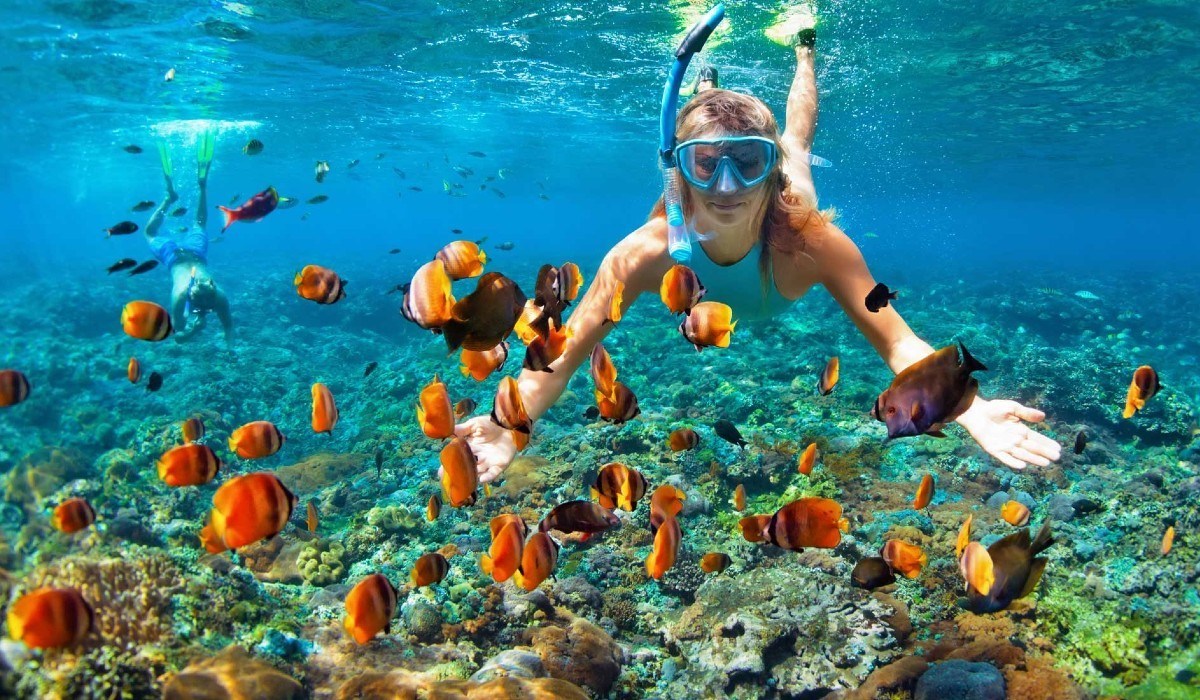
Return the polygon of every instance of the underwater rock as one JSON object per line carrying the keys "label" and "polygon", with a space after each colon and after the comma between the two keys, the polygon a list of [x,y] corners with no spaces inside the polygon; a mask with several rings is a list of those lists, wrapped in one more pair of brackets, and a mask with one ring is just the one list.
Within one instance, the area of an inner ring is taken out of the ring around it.
{"label": "underwater rock", "polygon": [[875,669],[900,656],[893,630],[882,620],[894,612],[868,593],[850,587],[848,578],[810,569],[786,567],[750,570],[739,576],[711,578],[696,591],[696,600],[665,633],[667,644],[676,646],[690,663],[669,687],[682,698],[693,688],[722,688],[731,695],[769,683],[797,694],[817,696],[834,690],[855,688]]}
{"label": "underwater rock", "polygon": [[987,663],[956,660],[948,660],[934,665],[918,679],[912,700],[1006,700],[1005,678],[998,669]]}
{"label": "underwater rock", "polygon": [[575,575],[559,579],[556,585],[550,589],[550,598],[553,603],[567,608],[578,614],[582,613],[586,610],[590,613],[599,612],[604,602],[602,593],[582,576]]}
{"label": "underwater rock", "polygon": [[403,607],[401,612],[407,633],[423,643],[430,643],[436,641],[441,635],[444,619],[438,607],[424,597],[413,595]]}
{"label": "underwater rock", "polygon": [[540,588],[527,593],[516,587],[503,587],[503,595],[502,610],[507,617],[516,621],[528,620],[537,610],[547,614],[552,614],[553,606],[546,592]]}
{"label": "underwater rock", "polygon": [[872,672],[859,688],[845,696],[845,700],[874,700],[879,697],[905,696],[901,694],[912,690],[921,676],[930,666],[925,659],[915,656],[907,656]]}
{"label": "underwater rock", "polygon": [[163,700],[210,700],[214,698],[253,698],[257,700],[299,700],[306,696],[300,683],[266,663],[253,657],[240,647],[232,646],[223,650],[213,657],[192,664],[169,680],[163,690]]}
{"label": "underwater rock", "polygon": [[352,476],[365,469],[369,461],[373,470],[373,456],[365,454],[322,452],[310,456],[299,462],[281,467],[275,471],[276,476],[294,493],[311,493],[321,488],[349,480]]}
{"label": "underwater rock", "polygon": [[483,683],[499,678],[510,677],[526,679],[543,678],[548,676],[540,656],[528,650],[510,649],[501,652],[489,660],[476,672],[469,678],[470,682]]}
{"label": "underwater rock", "polygon": [[527,631],[528,643],[541,658],[546,670],[551,678],[565,680],[588,689],[601,696],[607,694],[620,673],[624,655],[620,646],[603,630],[585,619],[576,617],[563,626],[566,621],[561,619],[554,624]]}
{"label": "underwater rock", "polygon": [[395,700],[418,698],[435,698],[439,700],[525,700],[529,698],[553,698],[561,700],[589,700],[588,695],[577,686],[565,681],[551,678],[523,679],[509,677],[499,678],[480,684],[465,680],[439,680],[430,678],[425,674],[420,674],[401,669],[387,673],[369,673],[344,683],[338,690],[335,696],[336,700],[356,700],[364,698]]}

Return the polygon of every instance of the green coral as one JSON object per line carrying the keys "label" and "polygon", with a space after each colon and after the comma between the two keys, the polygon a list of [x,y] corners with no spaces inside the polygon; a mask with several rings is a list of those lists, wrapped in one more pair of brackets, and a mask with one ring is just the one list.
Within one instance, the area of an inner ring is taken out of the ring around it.
{"label": "green coral", "polygon": [[1115,601],[1087,594],[1076,586],[1056,585],[1049,587],[1039,601],[1042,623],[1053,628],[1052,635],[1060,640],[1055,656],[1091,687],[1101,688],[1106,692],[1116,692],[1146,679],[1149,663],[1145,651],[1145,635],[1135,622],[1124,618]]}
{"label": "green coral", "polygon": [[342,560],[346,550],[338,541],[315,540],[303,548],[298,556],[297,565],[302,577],[306,583],[316,586],[326,586],[341,580],[346,576],[346,568]]}
{"label": "green coral", "polygon": [[375,527],[386,533],[395,533],[418,528],[421,523],[421,519],[406,507],[401,505],[376,506],[367,512],[366,518],[368,525]]}

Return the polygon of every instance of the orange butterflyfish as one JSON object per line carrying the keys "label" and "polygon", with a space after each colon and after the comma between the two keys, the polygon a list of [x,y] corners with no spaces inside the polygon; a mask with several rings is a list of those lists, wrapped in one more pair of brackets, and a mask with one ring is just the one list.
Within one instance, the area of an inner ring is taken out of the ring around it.
{"label": "orange butterflyfish", "polygon": [[6,369],[0,371],[0,407],[12,406],[22,402],[28,397],[30,390],[30,385],[25,375],[18,370]]}
{"label": "orange butterflyfish", "polygon": [[441,484],[445,501],[454,508],[473,505],[477,498],[478,480],[477,461],[467,442],[461,438],[455,437],[444,446],[439,455],[442,468]]}
{"label": "orange butterflyfish", "polygon": [[509,345],[507,341],[503,341],[489,350],[478,351],[463,349],[460,355],[461,364],[460,369],[463,375],[472,377],[476,381],[484,381],[496,370],[503,366],[508,356],[509,350]]}
{"label": "orange butterflyfish", "polygon": [[1161,544],[1161,552],[1163,556],[1166,556],[1171,550],[1175,536],[1175,529],[1173,526],[1169,526],[1164,533]]}
{"label": "orange butterflyfish", "polygon": [[474,241],[459,240],[448,243],[435,255],[435,259],[440,260],[444,265],[446,273],[451,280],[457,280],[480,276],[487,261],[487,256]]}
{"label": "orange butterflyfish", "polygon": [[308,531],[315,534],[319,524],[319,518],[315,500],[311,499],[307,502],[306,511],[306,524]]}
{"label": "orange butterflyfish", "polygon": [[699,436],[692,428],[681,428],[673,431],[669,436],[669,445],[671,450],[675,452],[689,450],[695,448],[699,442]]}
{"label": "orange butterflyfish", "polygon": [[312,402],[312,427],[315,433],[331,433],[339,419],[339,413],[333,395],[326,385],[318,382],[313,384],[311,388]]}
{"label": "orange butterflyfish", "polygon": [[922,569],[928,562],[928,557],[921,547],[896,539],[892,539],[887,542],[881,550],[881,556],[895,572],[901,573],[908,578],[913,579],[917,577]]}
{"label": "orange butterflyfish", "polygon": [[973,541],[966,546],[959,560],[960,571],[969,588],[974,590],[983,596],[988,596],[995,581],[995,570],[993,561],[988,551],[981,543]]}
{"label": "orange butterflyfish", "polygon": [[76,644],[97,627],[93,608],[83,597],[79,591],[73,588],[39,588],[18,598],[9,609],[7,615],[7,627],[11,638],[22,642],[30,648],[38,649],[67,647]]}
{"label": "orange butterflyfish", "polygon": [[483,572],[491,576],[495,582],[502,583],[513,576],[520,564],[526,532],[526,526],[519,516],[510,513],[496,516],[490,523],[492,541],[488,553],[480,555],[480,566]]}
{"label": "orange butterflyfish", "polygon": [[583,276],[578,266],[572,262],[565,262],[558,270],[558,295],[561,300],[566,303],[574,301],[578,296],[584,282]]}
{"label": "orange butterflyfish", "polygon": [[422,587],[438,583],[444,579],[449,570],[449,562],[441,552],[432,552],[419,557],[415,562],[410,574],[410,579],[414,587]]}
{"label": "orange butterflyfish", "polygon": [[648,575],[657,580],[661,579],[670,568],[675,564],[682,536],[682,531],[676,518],[672,517],[664,521],[656,530],[652,549],[646,560],[646,567]]}
{"label": "orange butterflyfish", "polygon": [[839,381],[840,364],[838,356],[833,356],[828,361],[825,367],[818,378],[817,386],[817,390],[820,395],[827,395],[831,393]]}
{"label": "orange butterflyfish", "polygon": [[598,391],[594,392],[600,418],[616,425],[620,425],[634,418],[640,414],[640,409],[637,398],[631,389],[620,381],[614,381],[612,396],[604,396]]}
{"label": "orange butterflyfish", "polygon": [[456,301],[451,290],[451,281],[441,260],[436,259],[420,267],[412,278],[409,288],[405,293],[402,309],[403,316],[424,329],[442,328],[451,318]]}
{"label": "orange butterflyfish", "polygon": [[805,449],[799,458],[797,467],[800,474],[805,475],[810,475],[815,465],[818,455],[818,451],[816,443],[810,443]]}
{"label": "orange butterflyfish", "polygon": [[702,571],[706,573],[722,573],[731,563],[731,559],[728,554],[717,552],[710,552],[702,556],[699,566]]}
{"label": "orange butterflyfish", "polygon": [[243,459],[256,459],[268,457],[279,451],[285,440],[284,436],[274,424],[268,421],[252,421],[241,426],[232,433],[228,441],[229,449]]}
{"label": "orange butterflyfish", "polygon": [[768,541],[784,549],[797,550],[808,547],[821,548],[835,548],[840,542],[842,533],[848,529],[848,522],[843,518],[841,505],[830,499],[814,497],[809,497],[796,500],[780,508],[769,520],[763,534]]}
{"label": "orange butterflyfish", "polygon": [[550,322],[545,337],[540,335],[528,343],[523,364],[523,368],[534,371],[554,372],[550,366],[562,356],[567,347],[569,339],[573,336],[573,330],[568,327],[559,328]]}
{"label": "orange butterflyfish", "polygon": [[83,498],[74,497],[62,501],[54,510],[51,520],[54,527],[62,532],[69,534],[85,529],[96,521],[96,513],[92,506]]}
{"label": "orange butterflyfish", "polygon": [[660,287],[660,298],[672,314],[687,313],[700,302],[706,291],[695,272],[685,265],[675,264],[664,274]]}
{"label": "orange butterflyfish", "polygon": [[650,527],[653,532],[665,521],[676,517],[683,511],[683,501],[687,499],[683,491],[676,487],[668,484],[663,484],[652,493],[650,501]]}
{"label": "orange butterflyfish", "polygon": [[603,323],[615,324],[621,321],[622,317],[624,282],[618,281],[615,284],[609,303],[608,313]]}
{"label": "orange butterflyfish", "polygon": [[772,515],[751,515],[742,518],[739,522],[739,528],[744,539],[749,542],[754,543],[760,543],[768,541],[765,532],[771,520]]}
{"label": "orange butterflyfish", "polygon": [[172,333],[172,325],[169,312],[163,307],[153,302],[139,300],[127,303],[122,310],[121,319],[122,328],[127,335],[137,339],[155,342],[163,340]]}
{"label": "orange butterflyfish", "polygon": [[640,472],[620,463],[614,462],[602,465],[591,488],[591,496],[604,507],[611,510],[617,508],[632,512],[647,489],[647,482]]}
{"label": "orange butterflyfish", "polygon": [[1142,365],[1135,371],[1127,394],[1123,417],[1127,419],[1132,417],[1136,412],[1143,409],[1146,402],[1162,389],[1156,370],[1147,365]]}
{"label": "orange butterflyfish", "polygon": [[743,484],[739,483],[734,491],[733,500],[734,509],[742,513],[746,508],[746,492]]}
{"label": "orange butterflyfish", "polygon": [[427,521],[432,522],[438,518],[441,510],[441,501],[436,494],[431,496],[427,504],[426,515]]}
{"label": "orange butterflyfish", "polygon": [[956,542],[955,553],[956,559],[961,558],[963,552],[970,541],[972,528],[973,515],[968,515],[960,529]]}
{"label": "orange butterflyfish", "polygon": [[345,287],[347,283],[333,270],[317,265],[306,265],[294,278],[294,285],[300,297],[324,305],[335,303],[346,297]]}
{"label": "orange butterflyfish", "polygon": [[390,633],[390,623],[397,609],[398,599],[398,590],[381,574],[376,573],[368,576],[358,583],[347,595],[345,601],[346,616],[344,622],[344,628],[357,644],[364,645],[382,632],[386,634]]}
{"label": "orange butterflyfish", "polygon": [[912,507],[916,510],[922,509],[929,505],[935,492],[935,484],[932,474],[927,473],[922,478],[915,497],[912,503]]}
{"label": "orange butterflyfish", "polygon": [[130,383],[135,384],[139,382],[142,374],[140,363],[136,358],[132,357],[129,360],[127,367],[127,377]]}
{"label": "orange butterflyfish", "polygon": [[454,419],[461,420],[471,414],[477,406],[477,402],[471,398],[465,398],[454,404],[453,409]]}
{"label": "orange butterflyfish", "polygon": [[526,433],[514,430],[510,432],[515,448],[518,452],[525,449],[529,442],[530,438],[530,433]]}
{"label": "orange butterflyfish", "polygon": [[737,321],[732,320],[732,309],[728,305],[718,302],[699,302],[680,323],[679,328],[682,335],[699,350],[705,347],[713,347],[728,348],[731,336],[737,326]]}
{"label": "orange butterflyfish", "polygon": [[175,487],[203,485],[212,481],[223,465],[221,460],[208,445],[189,443],[171,449],[161,455],[156,464],[158,476],[168,486]]}
{"label": "orange butterflyfish", "polygon": [[597,343],[593,348],[590,358],[590,373],[594,383],[596,395],[611,399],[614,391],[617,374],[617,370],[608,352],[601,343]]}
{"label": "orange butterflyfish", "polygon": [[532,591],[548,578],[552,576],[556,568],[559,550],[557,542],[547,533],[539,531],[533,534],[524,545],[522,554],[520,566],[511,579],[515,584],[527,591]]}
{"label": "orange butterflyfish", "polygon": [[1009,500],[1001,506],[1001,516],[1005,521],[1014,526],[1021,527],[1027,524],[1030,518],[1031,513],[1029,508],[1020,502],[1013,500]]}
{"label": "orange butterflyfish", "polygon": [[194,416],[187,419],[181,423],[181,431],[182,437],[185,443],[193,443],[203,438],[205,431],[205,426],[200,418]]}
{"label": "orange butterflyfish", "polygon": [[506,376],[501,380],[494,398],[493,408],[491,414],[492,420],[505,429],[517,431],[528,435],[532,428],[532,420],[526,411],[516,379],[510,376]]}
{"label": "orange butterflyfish", "polygon": [[453,408],[446,385],[435,375],[432,381],[421,390],[417,407],[417,419],[424,434],[428,437],[435,439],[444,439],[450,437],[454,434],[454,419]]}
{"label": "orange butterflyfish", "polygon": [[234,477],[223,484],[213,496],[213,508],[210,513],[209,522],[201,531],[200,538],[207,551],[214,554],[230,549],[235,550],[279,534],[287,524],[297,503],[297,498],[273,473],[255,472]]}
{"label": "orange butterflyfish", "polygon": [[536,303],[534,299],[527,299],[519,316],[514,326],[514,331],[522,342],[527,345],[534,339],[540,336],[538,332],[533,326],[533,323],[539,320],[542,315],[542,309]]}

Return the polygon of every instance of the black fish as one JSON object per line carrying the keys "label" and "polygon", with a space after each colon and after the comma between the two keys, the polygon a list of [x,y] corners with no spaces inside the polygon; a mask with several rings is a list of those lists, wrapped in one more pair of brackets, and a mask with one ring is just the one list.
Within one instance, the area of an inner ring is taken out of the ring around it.
{"label": "black fish", "polygon": [[136,260],[127,258],[119,260],[107,268],[108,273],[111,274],[115,272],[128,269],[136,265]]}
{"label": "black fish", "polygon": [[485,182],[491,182],[495,180],[495,176],[489,175],[485,177]]}
{"label": "black fish", "polygon": [[411,186],[410,185],[409,190],[416,192],[421,192],[423,191],[421,187],[415,186]]}
{"label": "black fish", "polygon": [[552,509],[539,524],[539,531],[546,532],[552,529],[568,533],[577,532],[584,533],[583,541],[595,534],[621,524],[619,518],[609,510],[592,501],[577,500],[561,504]]}
{"label": "black fish", "polygon": [[511,241],[507,241],[497,245],[496,248],[500,250],[509,251],[513,250],[515,248],[515,244]]}
{"label": "black fish", "polygon": [[173,217],[180,217],[185,215],[188,211],[186,207],[178,207],[169,214]]}
{"label": "black fish", "polygon": [[148,200],[140,201],[131,207],[131,210],[135,212],[143,212],[149,210],[155,206],[155,202]]}
{"label": "black fish", "polygon": [[378,366],[378,361],[371,361],[365,367],[363,376],[364,378],[370,375]]}
{"label": "black fish", "polygon": [[406,179],[406,175],[404,171],[400,170],[399,168],[393,167],[392,169],[397,176],[402,179]]}
{"label": "black fish", "polygon": [[482,191],[487,189],[487,185],[485,184],[481,184],[479,189]]}
{"label": "black fish", "polygon": [[[961,342],[958,347],[949,345],[912,364],[896,375],[890,386],[879,395],[871,415],[888,426],[888,439],[926,434],[944,438],[941,430],[944,425],[957,419],[969,406],[978,392],[979,383],[970,373],[977,371],[986,371],[986,367],[972,356]],[[961,347],[961,362],[958,354]]]}
{"label": "black fish", "polygon": [[880,557],[868,557],[860,560],[855,566],[851,573],[851,584],[856,587],[871,590],[894,583],[895,579],[894,574],[887,562]]}
{"label": "black fish", "polygon": [[393,288],[389,290],[386,294],[391,294],[396,292],[400,292],[404,294],[407,294],[411,286],[410,281],[405,283],[399,284]]}
{"label": "black fish", "polygon": [[1083,452],[1087,444],[1087,436],[1085,432],[1081,430],[1077,434],[1074,445],[1074,454],[1078,455]]}
{"label": "black fish", "polygon": [[475,241],[476,245],[482,245],[488,240],[488,236],[483,236]]}
{"label": "black fish", "polygon": [[383,452],[381,448],[376,448],[374,455],[375,462],[377,475],[377,479],[381,477],[382,473],[383,461]]}
{"label": "black fish", "polygon": [[866,307],[871,313],[876,313],[882,308],[888,306],[888,301],[897,299],[897,292],[891,291],[884,283],[878,283],[868,294],[865,300]]}
{"label": "black fish", "polygon": [[544,193],[540,193],[542,194],[539,194],[539,198],[543,200],[547,200],[548,201],[550,199],[548,195]]}
{"label": "black fish", "polygon": [[460,235],[463,233],[463,230],[458,228],[455,228],[450,230],[453,234]]}
{"label": "black fish", "polygon": [[375,156],[375,160],[379,160],[383,159],[386,155],[386,153],[380,152],[382,153],[377,153]]}
{"label": "black fish", "polygon": [[392,248],[394,249],[389,250],[389,254],[397,254],[401,252],[401,249],[397,248]]}
{"label": "black fish", "polygon": [[506,197],[505,193],[493,187],[494,188],[488,188],[495,194],[502,199]]}
{"label": "black fish", "polygon": [[126,235],[134,233],[140,229],[136,223],[129,221],[123,221],[113,226],[105,229],[109,236],[120,235]]}
{"label": "black fish", "polygon": [[258,139],[251,139],[242,149],[245,154],[249,156],[253,156],[262,152],[264,148],[264,144]]}
{"label": "black fish", "polygon": [[159,264],[159,260],[153,259],[142,263],[129,272],[130,276],[142,274],[156,268]]}
{"label": "black fish", "polygon": [[487,157],[485,153],[480,151],[472,151],[467,154],[479,158]]}
{"label": "black fish", "polygon": [[147,390],[151,392],[156,392],[163,386],[163,379],[162,375],[155,371],[149,375],[147,386]]}
{"label": "black fish", "polygon": [[232,205],[239,201],[240,199],[240,193],[239,193],[232,196],[229,201],[229,204]]}
{"label": "black fish", "polygon": [[139,154],[143,152],[143,149],[139,146],[135,144],[130,144],[125,146],[123,150],[128,153],[133,154]]}
{"label": "black fish", "polygon": [[313,205],[322,203],[328,200],[330,198],[326,195],[320,194],[322,195],[317,195],[309,199],[308,203]]}
{"label": "black fish", "polygon": [[590,420],[594,420],[599,417],[599,409],[594,405],[586,408],[583,415],[586,419]]}
{"label": "black fish", "polygon": [[1031,593],[1041,578],[1048,560],[1037,555],[1054,543],[1050,530],[1050,521],[1046,520],[1036,537],[1031,540],[1028,527],[1005,537],[986,548],[994,566],[994,582],[987,596],[982,595],[972,587],[968,587],[968,598],[959,600],[960,606],[978,614],[994,612],[1006,609],[1014,600],[1025,597]]}
{"label": "black fish", "polygon": [[743,449],[747,444],[737,428],[732,422],[724,419],[719,419],[714,423],[713,428],[717,435],[728,442],[736,445]]}
{"label": "black fish", "polygon": [[353,168],[359,164],[359,159],[354,159],[347,164],[347,169]]}

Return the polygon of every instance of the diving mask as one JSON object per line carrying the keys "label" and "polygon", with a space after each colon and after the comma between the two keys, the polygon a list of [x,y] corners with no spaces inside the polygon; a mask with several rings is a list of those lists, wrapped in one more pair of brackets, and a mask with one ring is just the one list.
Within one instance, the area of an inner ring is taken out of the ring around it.
{"label": "diving mask", "polygon": [[777,158],[777,148],[773,140],[759,136],[740,136],[709,139],[692,139],[676,146],[675,153],[680,172],[690,184],[702,190],[709,190],[721,181],[721,189],[731,186],[734,179],[743,188],[751,188],[765,181],[770,174]]}

